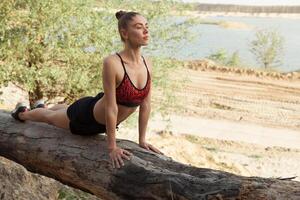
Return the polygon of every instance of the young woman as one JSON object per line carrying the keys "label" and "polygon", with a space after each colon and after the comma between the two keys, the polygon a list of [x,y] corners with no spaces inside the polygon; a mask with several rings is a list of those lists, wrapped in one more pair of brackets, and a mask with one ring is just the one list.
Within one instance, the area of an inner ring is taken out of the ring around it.
{"label": "young woman", "polygon": [[116,146],[115,134],[117,125],[123,121],[139,108],[139,145],[144,148],[162,154],[157,148],[146,142],[145,137],[147,125],[151,108],[150,102],[151,98],[151,83],[152,65],[149,59],[145,59],[141,54],[141,47],[147,45],[149,40],[148,24],[146,19],[140,14],[136,12],[129,12],[119,11],[116,14],[120,36],[124,44],[124,49],[120,52],[109,56],[104,59],[103,72],[103,85],[104,91],[93,97],[84,97],[76,101],[69,106],[62,104],[55,105],[47,110],[42,102],[38,102],[31,111],[24,105],[17,105],[15,110],[12,112],[12,116],[19,121],[23,121],[27,120],[47,123],[61,128],[68,129],[74,134],[87,135],[107,132],[109,154],[113,167],[119,168],[124,164],[123,159],[130,159],[131,153]]}

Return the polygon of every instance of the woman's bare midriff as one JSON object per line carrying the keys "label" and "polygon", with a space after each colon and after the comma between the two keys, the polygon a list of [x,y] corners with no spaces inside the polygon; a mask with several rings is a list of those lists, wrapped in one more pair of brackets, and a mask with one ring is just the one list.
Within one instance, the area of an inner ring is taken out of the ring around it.
{"label": "woman's bare midriff", "polygon": [[[97,122],[101,124],[106,124],[105,115],[105,93],[104,95],[100,100],[99,99],[95,105],[94,110],[93,109],[94,116]],[[129,107],[123,106],[118,104],[118,111],[117,122],[118,124],[122,122],[123,121],[134,112],[136,111],[137,107]]]}

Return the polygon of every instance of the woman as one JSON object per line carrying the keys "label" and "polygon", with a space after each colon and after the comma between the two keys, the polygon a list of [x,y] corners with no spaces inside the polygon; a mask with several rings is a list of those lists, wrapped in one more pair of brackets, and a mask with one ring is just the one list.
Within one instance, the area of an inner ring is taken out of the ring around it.
{"label": "woman", "polygon": [[116,126],[130,116],[139,106],[139,145],[144,148],[162,154],[159,150],[150,144],[146,143],[145,139],[146,129],[150,113],[151,83],[152,65],[150,60],[144,58],[141,54],[141,47],[148,44],[149,36],[147,20],[143,16],[136,12],[129,12],[119,11],[116,14],[120,36],[125,46],[121,52],[109,56],[104,59],[103,72],[103,83],[104,93],[101,92],[94,97],[85,97],[78,100],[69,106],[62,104],[58,104],[49,109],[43,108],[45,104],[39,103],[30,111],[26,106],[21,105],[17,105],[15,110],[12,112],[12,116],[19,121],[23,121],[27,120],[41,122],[45,122],[61,128],[68,129],[74,134],[87,135],[107,132],[109,154],[113,168],[124,165],[123,159],[130,159],[131,153],[118,147],[117,148],[115,136]]}

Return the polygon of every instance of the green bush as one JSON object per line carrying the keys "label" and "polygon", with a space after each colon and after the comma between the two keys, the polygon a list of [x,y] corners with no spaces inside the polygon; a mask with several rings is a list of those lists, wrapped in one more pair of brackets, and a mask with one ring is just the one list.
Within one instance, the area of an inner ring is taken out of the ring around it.
{"label": "green bush", "polygon": [[213,53],[207,57],[207,58],[216,62],[219,64],[226,65],[224,66],[240,67],[242,65],[238,50],[237,52],[236,50],[232,55],[229,55],[227,51],[224,49],[219,49],[219,50],[214,53]]}
{"label": "green bush", "polygon": [[[102,89],[102,80],[101,73],[103,58],[112,53],[122,49],[122,44],[117,29],[117,21],[114,15],[117,10],[133,10],[145,15],[149,22],[152,39],[150,45],[145,48],[146,55],[161,48],[166,41],[177,42],[187,34],[186,29],[190,22],[178,24],[167,21],[171,10],[181,10],[183,5],[169,1],[147,1],[143,0],[129,1],[114,0],[110,1],[80,0],[1,0],[0,6],[0,86],[9,82],[13,82],[25,88],[29,93],[31,104],[34,100],[45,97],[51,99],[57,96],[64,96],[67,104],[80,97],[88,95],[94,95]],[[164,91],[165,99],[163,108],[173,101],[171,93],[172,87],[168,75],[176,66],[175,62],[157,57],[153,58],[154,62],[154,88]],[[157,23],[160,21],[165,23]]]}
{"label": "green bush", "polygon": [[284,39],[277,31],[273,30],[258,30],[256,33],[255,38],[250,44],[250,50],[256,58],[257,62],[261,64],[265,69],[275,67],[277,67],[282,64],[283,46]]}

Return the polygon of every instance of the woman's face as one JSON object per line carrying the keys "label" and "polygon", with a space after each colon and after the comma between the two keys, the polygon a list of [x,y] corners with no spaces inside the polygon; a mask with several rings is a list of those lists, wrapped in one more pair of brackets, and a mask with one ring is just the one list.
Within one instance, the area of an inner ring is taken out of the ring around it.
{"label": "woman's face", "polygon": [[132,18],[132,19],[128,24],[127,30],[124,30],[124,39],[129,42],[133,45],[140,46],[144,46],[148,44],[150,37],[150,35],[148,29],[148,23],[146,19],[142,16],[141,15],[137,15]]}

